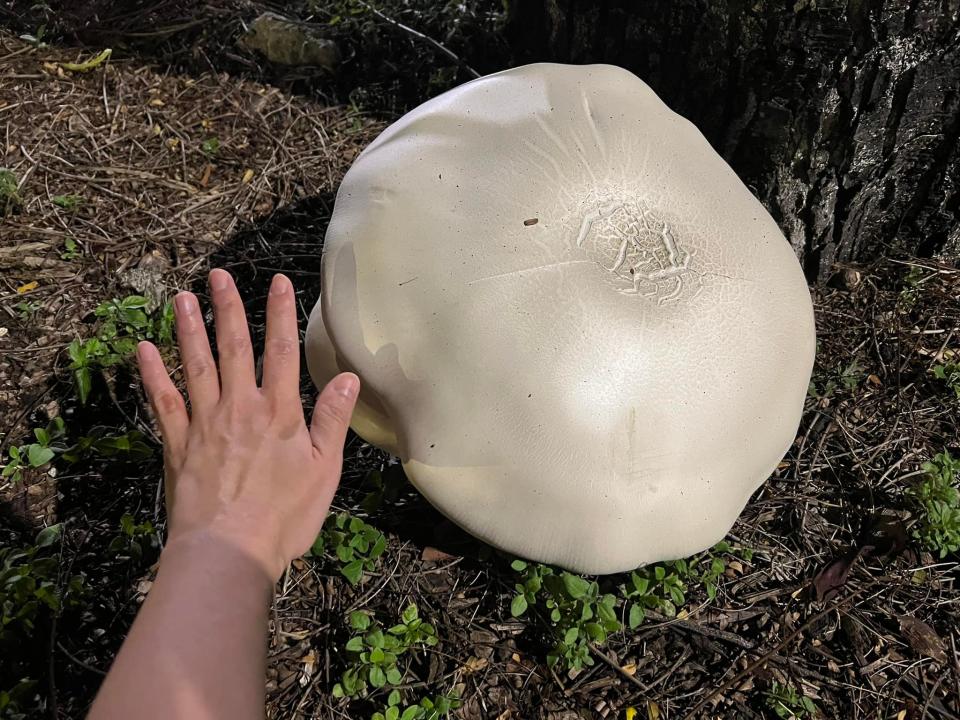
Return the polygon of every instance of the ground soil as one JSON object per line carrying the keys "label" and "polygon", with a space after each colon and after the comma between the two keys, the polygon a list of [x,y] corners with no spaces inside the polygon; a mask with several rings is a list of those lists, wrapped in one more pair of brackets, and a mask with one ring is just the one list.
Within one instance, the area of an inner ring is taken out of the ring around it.
{"label": "ground soil", "polygon": [[[633,706],[638,718],[773,717],[765,695],[776,681],[800,687],[826,718],[955,718],[960,716],[960,566],[956,555],[939,560],[910,539],[901,553],[857,562],[836,597],[819,602],[811,586],[814,575],[883,518],[908,530],[915,519],[905,494],[923,462],[946,448],[958,455],[958,400],[930,371],[960,345],[960,271],[953,260],[879,259],[870,265],[837,267],[834,285],[813,288],[819,343],[814,382],[796,441],[772,478],[754,495],[729,538],[754,552],[751,560],[729,565],[713,602],[702,588],[690,587],[681,619],[654,619],[594,650],[595,665],[574,676],[554,672],[545,663],[547,640],[536,615],[517,620],[509,613],[515,577],[508,560],[456,530],[408,486],[397,500],[371,513],[359,509],[369,471],[398,474],[397,462],[351,434],[337,507],[363,516],[389,535],[389,547],[374,572],[354,588],[330,564],[297,560],[281,580],[271,616],[268,710],[270,717],[355,718],[372,709],[359,702],[349,709],[330,693],[344,667],[345,613],[360,606],[394,618],[412,600],[437,628],[440,643],[413,660],[406,687],[416,693],[456,691],[464,701],[458,718],[620,718]],[[88,333],[97,302],[137,291],[164,297],[183,287],[204,295],[205,270],[218,265],[236,274],[258,342],[262,337],[262,306],[271,274],[283,270],[294,280],[304,318],[319,293],[319,254],[338,182],[353,158],[380,126],[354,113],[223,74],[177,75],[139,61],[118,61],[92,73],[64,72],[61,63],[90,56],[90,50],[36,48],[3,35],[0,39],[0,119],[5,132],[2,165],[20,177],[22,204],[0,223],[0,441],[4,450],[56,414],[76,428],[121,427],[156,437],[133,371],[125,365],[98,384],[89,406],[77,405],[63,353],[68,340]],[[154,575],[151,563],[117,562],[107,548],[125,511],[163,527],[158,454],[142,462],[100,459],[0,486],[4,542],[23,541],[46,523],[65,522],[62,562],[66,575],[83,572],[95,593],[88,605],[58,618],[35,650],[51,717],[81,718]],[[65,192],[81,195],[85,202],[68,213],[51,201]],[[68,234],[82,249],[78,258],[62,259]],[[222,148],[213,159],[199,147],[215,134]],[[312,403],[312,386],[304,375],[304,402]],[[615,588],[623,578],[601,578],[603,587]]]}

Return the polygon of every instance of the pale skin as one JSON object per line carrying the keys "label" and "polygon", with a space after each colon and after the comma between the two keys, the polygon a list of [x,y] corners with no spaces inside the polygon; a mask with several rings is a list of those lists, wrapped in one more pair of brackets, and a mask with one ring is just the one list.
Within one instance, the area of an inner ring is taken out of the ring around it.
{"label": "pale skin", "polygon": [[267,320],[261,385],[256,384],[253,348],[241,299],[231,276],[221,269],[210,273],[220,368],[214,361],[196,296],[181,292],[175,299],[177,333],[190,407],[171,380],[156,347],[146,341],[137,348],[140,371],[163,438],[168,535],[156,579],[90,711],[90,720],[183,718],[201,720],[263,718],[268,612],[275,584],[291,560],[307,551],[320,529],[339,481],[344,440],[360,386],[355,374],[338,374],[319,394],[309,428],[304,421],[299,391],[299,338],[293,287],[284,275],[274,277],[267,303]]}

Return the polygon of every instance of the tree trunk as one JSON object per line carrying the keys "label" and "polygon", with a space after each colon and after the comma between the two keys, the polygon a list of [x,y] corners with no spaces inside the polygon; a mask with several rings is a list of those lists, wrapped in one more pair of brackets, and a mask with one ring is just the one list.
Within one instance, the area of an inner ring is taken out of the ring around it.
{"label": "tree trunk", "polygon": [[810,280],[826,280],[837,262],[863,262],[887,253],[930,255],[960,254],[960,0],[799,0],[793,3],[737,0],[513,0],[507,29],[518,63],[545,60],[574,63],[606,62],[626,67],[647,82],[671,108],[693,121],[767,208],[803,260]]}

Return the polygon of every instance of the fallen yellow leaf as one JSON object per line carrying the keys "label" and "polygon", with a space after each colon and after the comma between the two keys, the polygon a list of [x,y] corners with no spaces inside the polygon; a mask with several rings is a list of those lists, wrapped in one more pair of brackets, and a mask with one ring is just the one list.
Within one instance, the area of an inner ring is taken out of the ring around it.
{"label": "fallen yellow leaf", "polygon": [[654,701],[649,701],[647,706],[648,720],[659,720],[660,716],[660,710],[658,704]]}
{"label": "fallen yellow leaf", "polygon": [[637,713],[636,709],[631,706],[626,708],[626,720],[634,720]]}
{"label": "fallen yellow leaf", "polygon": [[630,676],[635,675],[637,668],[636,663],[629,663],[621,667],[621,670],[626,674]]}
{"label": "fallen yellow leaf", "polygon": [[253,179],[254,175],[254,171],[251,169],[247,169],[244,173],[242,179],[242,183],[245,184],[249,183]]}
{"label": "fallen yellow leaf", "polygon": [[472,656],[464,664],[463,669],[466,674],[474,673],[480,671],[488,666],[488,661],[484,658]]}
{"label": "fallen yellow leaf", "polygon": [[165,102],[159,98],[155,98],[150,100],[148,104],[153,107],[161,107],[165,106]]}
{"label": "fallen yellow leaf", "polygon": [[17,294],[24,294],[29,292],[33,290],[38,287],[38,281],[32,281],[17,287]]}

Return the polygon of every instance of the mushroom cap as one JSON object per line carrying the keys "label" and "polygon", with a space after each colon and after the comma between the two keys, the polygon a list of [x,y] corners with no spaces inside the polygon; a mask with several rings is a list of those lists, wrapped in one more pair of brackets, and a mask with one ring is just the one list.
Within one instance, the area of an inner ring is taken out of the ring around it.
{"label": "mushroom cap", "polygon": [[352,424],[360,436],[399,457],[411,482],[446,516],[480,539],[513,554],[587,573],[608,573],[690,555],[719,541],[795,439],[814,358],[815,336],[811,298],[797,258],[770,216],[693,125],[667,108],[645,83],[617,66],[534,64],[473,80],[421,105],[390,126],[360,155],[343,180],[325,240],[321,297],[307,327],[307,361],[318,386],[342,369],[359,373],[364,388]]}

